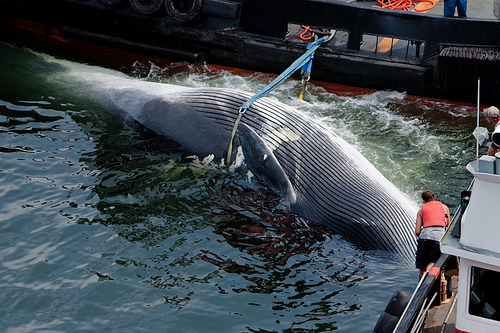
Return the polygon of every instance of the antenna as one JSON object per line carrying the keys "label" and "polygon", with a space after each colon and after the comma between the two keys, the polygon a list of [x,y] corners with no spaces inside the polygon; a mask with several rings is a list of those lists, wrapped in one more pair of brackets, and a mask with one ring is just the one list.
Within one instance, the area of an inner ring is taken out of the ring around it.
{"label": "antenna", "polygon": [[[480,77],[478,77],[477,92],[477,124],[476,128],[480,127],[479,126],[480,115],[479,117],[480,110]],[[480,158],[479,157],[479,142],[480,141],[476,140],[476,159]]]}
{"label": "antenna", "polygon": [[477,125],[474,131],[473,130],[473,135],[476,140],[476,159],[479,159],[479,146],[488,139],[489,132],[488,132],[487,128],[483,127],[479,127],[480,117],[480,78],[478,78],[478,82],[477,101]]}

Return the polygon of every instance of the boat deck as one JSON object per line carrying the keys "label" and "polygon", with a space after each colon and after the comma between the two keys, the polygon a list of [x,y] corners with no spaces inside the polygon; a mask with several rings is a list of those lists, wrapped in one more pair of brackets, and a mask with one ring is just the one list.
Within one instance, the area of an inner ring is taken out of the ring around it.
{"label": "boat deck", "polygon": [[[493,1],[481,0],[469,0],[467,4],[467,17],[473,19],[486,19],[497,20],[493,13]],[[443,0],[439,0],[434,6],[425,12],[420,13],[424,15],[430,15],[443,16],[444,8],[444,4]],[[366,8],[369,7],[380,7],[380,4],[374,0],[370,1],[348,0],[343,1],[347,3]],[[415,5],[427,1],[412,1]],[[395,11],[399,11],[396,8]]]}
{"label": "boat deck", "polygon": [[[435,44],[428,49],[425,41],[419,39],[407,38],[389,34],[365,33],[363,32],[360,40],[358,56],[370,59],[375,59],[383,61],[390,61],[394,67],[396,63],[413,65],[418,66],[422,64],[422,61],[431,55],[424,50],[434,50]],[[467,9],[468,18],[445,18],[443,14],[444,10],[444,0],[427,0],[423,1],[413,1],[409,11],[419,15],[448,20],[473,20],[498,21],[493,14],[493,5],[492,1],[481,0],[469,1]],[[329,47],[332,52],[340,50],[349,54],[350,32],[338,30],[332,40],[324,45],[324,47]],[[289,24],[288,29],[287,40],[292,44],[299,45],[307,42],[299,39],[304,35],[308,37],[307,31],[303,32],[307,27],[300,24]],[[380,3],[375,0],[339,0],[342,2],[347,3],[358,8],[367,9],[378,8],[383,10]],[[428,75],[419,72],[420,76],[410,78],[412,82],[422,83],[421,81],[430,80]],[[405,12],[401,9],[384,9],[391,12]],[[430,7],[427,11],[421,11],[425,6]],[[418,12],[414,10],[416,6],[420,7]],[[375,24],[384,24],[382,21]],[[385,73],[389,76],[389,70]],[[411,69],[418,71],[414,68]]]}
{"label": "boat deck", "polygon": [[452,290],[453,294],[449,302],[438,306],[435,306],[429,309],[428,316],[425,322],[423,330],[424,333],[455,333],[456,310],[456,306],[458,285],[458,275],[451,276]]}

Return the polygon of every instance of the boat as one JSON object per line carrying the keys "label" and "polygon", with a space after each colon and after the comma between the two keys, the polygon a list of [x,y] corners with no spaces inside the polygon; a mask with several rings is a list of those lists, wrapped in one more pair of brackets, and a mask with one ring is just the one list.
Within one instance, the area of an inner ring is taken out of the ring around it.
{"label": "boat", "polygon": [[[450,226],[440,242],[442,255],[431,270],[423,276],[411,296],[399,291],[394,294],[383,313],[379,318],[374,332],[426,332],[487,333],[500,332],[500,243],[497,238],[500,233],[500,217],[496,212],[500,190],[500,156],[482,156],[467,165],[467,170],[474,176],[470,187],[461,193],[461,202]],[[493,140],[498,139],[500,132],[495,131],[492,136]]]}
{"label": "boat", "polygon": [[[412,95],[468,102],[475,101],[476,82],[479,76],[483,83],[482,102],[494,105],[500,103],[500,90],[497,84],[500,80],[500,23],[493,14],[492,4],[483,0],[469,1],[468,18],[444,18],[442,2],[427,0],[411,4],[408,10],[390,9],[383,1],[329,0],[168,0],[0,0],[0,30],[4,38],[28,40],[28,35],[42,40],[40,44],[55,49],[80,46],[77,52],[97,54],[95,47],[112,47],[122,51],[192,63],[204,63],[261,72],[279,74],[304,52],[310,42],[329,34],[334,36],[316,50],[310,76],[302,75],[302,79],[378,90],[387,89],[402,91]],[[101,52],[102,57],[111,61],[109,52]]]}

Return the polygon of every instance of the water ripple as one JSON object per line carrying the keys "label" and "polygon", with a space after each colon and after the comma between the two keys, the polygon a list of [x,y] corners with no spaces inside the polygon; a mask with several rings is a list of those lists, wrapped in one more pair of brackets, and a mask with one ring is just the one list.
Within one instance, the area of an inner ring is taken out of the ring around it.
{"label": "water ripple", "polygon": [[[413,267],[397,267],[397,258],[381,251],[362,251],[332,232],[292,215],[277,197],[244,174],[229,174],[221,167],[197,160],[176,143],[154,134],[130,120],[91,100],[72,85],[62,85],[65,71],[84,66],[0,43],[0,69],[4,79],[0,85],[0,233],[0,299],[2,303],[2,324],[5,331],[78,331],[271,332],[371,331],[381,310],[396,288],[409,293],[419,277]],[[311,83],[300,108],[354,145],[405,192],[415,196],[424,186],[434,188],[452,207],[469,176],[460,168],[473,152],[468,135],[476,120],[462,107],[411,100],[403,93],[381,92],[355,97],[336,96]],[[254,92],[265,86],[273,77],[265,74],[237,75],[210,67],[174,63],[168,67],[137,63],[135,73],[145,79],[197,87],[207,86],[228,87]],[[270,96],[295,107],[301,87],[300,81],[291,80]]]}

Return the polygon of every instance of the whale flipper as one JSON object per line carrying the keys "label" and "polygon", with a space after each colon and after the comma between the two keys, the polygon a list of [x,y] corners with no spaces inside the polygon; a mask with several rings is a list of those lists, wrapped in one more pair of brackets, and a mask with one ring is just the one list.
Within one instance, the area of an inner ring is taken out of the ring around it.
{"label": "whale flipper", "polygon": [[242,123],[239,126],[238,132],[241,145],[246,164],[251,171],[259,176],[259,180],[265,185],[269,187],[285,199],[288,204],[294,204],[296,201],[296,194],[288,177],[279,162],[265,142],[247,125]]}

